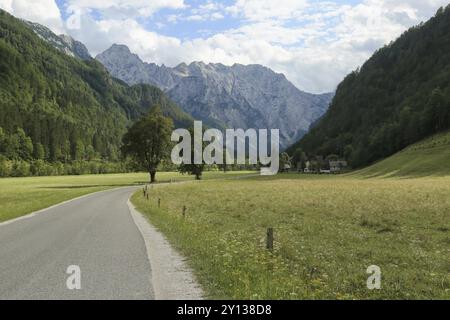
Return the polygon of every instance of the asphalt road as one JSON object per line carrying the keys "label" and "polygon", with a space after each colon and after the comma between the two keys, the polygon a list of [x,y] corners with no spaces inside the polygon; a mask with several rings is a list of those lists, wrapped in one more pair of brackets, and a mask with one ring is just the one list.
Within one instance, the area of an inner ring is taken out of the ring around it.
{"label": "asphalt road", "polygon": [[[130,214],[126,201],[136,188],[123,188],[89,195],[47,210],[34,216],[9,223],[0,225],[0,299],[154,299],[151,281],[151,269],[143,239]],[[81,274],[80,281],[81,289],[69,290],[66,283],[69,277],[73,285],[75,273],[67,274],[68,266],[79,266]]]}

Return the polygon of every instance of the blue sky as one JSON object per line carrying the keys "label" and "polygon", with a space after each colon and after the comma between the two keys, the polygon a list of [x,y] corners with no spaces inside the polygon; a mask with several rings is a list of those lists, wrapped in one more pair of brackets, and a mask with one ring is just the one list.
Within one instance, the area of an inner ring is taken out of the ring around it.
{"label": "blue sky", "polygon": [[362,64],[377,49],[393,40],[410,27],[429,19],[440,6],[448,4],[449,0],[229,0],[221,1],[207,0],[0,0],[0,7],[19,17],[44,24],[57,33],[65,33],[83,42],[94,56],[105,50],[114,43],[125,44],[145,61],[174,66],[182,62],[202,61],[230,65],[235,63],[264,65],[284,74],[300,89],[316,93],[333,91],[344,76]]}

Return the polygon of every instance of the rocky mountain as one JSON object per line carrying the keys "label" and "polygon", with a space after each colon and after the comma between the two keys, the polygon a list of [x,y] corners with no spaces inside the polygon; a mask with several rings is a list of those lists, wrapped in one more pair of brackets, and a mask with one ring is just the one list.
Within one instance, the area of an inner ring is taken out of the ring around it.
{"label": "rocky mountain", "polygon": [[207,64],[200,62],[194,62],[188,65],[183,63],[173,68],[144,62],[124,45],[114,45],[96,57],[109,71],[112,75],[130,84],[146,83],[154,85],[165,91],[170,98],[195,118],[202,120],[208,125],[223,128],[257,128],[280,129],[281,148],[285,148],[292,144],[305,134],[312,123],[325,113],[332,98],[333,94],[316,95],[300,91],[282,74],[276,73],[270,69],[260,65],[240,65],[226,66],[222,64]]}
{"label": "rocky mountain", "polygon": [[87,60],[92,58],[88,50],[83,43],[75,40],[71,37],[67,35],[58,35],[54,34],[51,30],[44,26],[37,23],[26,21],[22,21],[29,26],[39,37],[47,42],[59,50],[73,57],[77,57],[83,60]]}

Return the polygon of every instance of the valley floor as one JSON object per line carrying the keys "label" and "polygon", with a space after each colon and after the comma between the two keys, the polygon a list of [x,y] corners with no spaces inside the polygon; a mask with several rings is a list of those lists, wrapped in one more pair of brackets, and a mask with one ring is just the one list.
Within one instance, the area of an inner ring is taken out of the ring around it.
{"label": "valley floor", "polygon": [[[147,173],[128,173],[123,174],[86,175],[76,176],[38,177],[14,178],[0,178],[0,222],[15,218],[59,203],[68,200],[94,192],[120,187],[145,184],[149,178]],[[193,180],[194,178],[188,175],[182,175],[176,172],[161,172],[156,175],[159,183],[174,181]],[[225,177],[232,177],[238,175],[245,175],[249,172],[230,172],[225,175],[220,172],[204,172],[204,179],[212,179]]]}
{"label": "valley floor", "polygon": [[[162,186],[151,191],[149,201],[137,192],[132,199],[138,210],[146,214],[151,222],[167,236],[170,242],[184,254],[210,298],[253,299],[398,299],[439,298],[450,299],[450,177],[410,179],[391,178],[387,179],[375,178],[368,179],[361,176],[309,176],[297,174],[284,174],[273,177],[254,177],[245,179]],[[381,268],[381,290],[367,289],[367,268],[374,264]],[[275,243],[273,252],[266,250],[266,230],[270,227],[274,228]],[[182,217],[183,205],[187,207],[186,218]],[[157,198],[161,198],[161,208],[157,207]]]}
{"label": "valley floor", "polygon": [[[192,181],[192,183],[165,184],[151,190],[149,199],[144,198],[139,190],[132,199],[138,210],[144,213],[149,219],[188,260],[209,298],[252,299],[396,299],[439,298],[450,299],[450,176],[415,178],[368,178],[363,174],[336,176],[281,174],[273,177],[249,176],[249,172],[227,173],[205,173],[205,181],[195,182],[193,177],[176,173],[158,173],[159,182]],[[8,220],[88,193],[125,186],[144,184],[148,178],[147,173],[130,174],[0,179],[0,221]],[[381,268],[381,290],[369,290],[366,285],[368,275],[365,270],[373,264]],[[274,228],[274,248],[272,253],[265,248],[267,228]],[[183,219],[183,206],[186,206],[186,215]],[[161,208],[157,207],[161,198]]]}

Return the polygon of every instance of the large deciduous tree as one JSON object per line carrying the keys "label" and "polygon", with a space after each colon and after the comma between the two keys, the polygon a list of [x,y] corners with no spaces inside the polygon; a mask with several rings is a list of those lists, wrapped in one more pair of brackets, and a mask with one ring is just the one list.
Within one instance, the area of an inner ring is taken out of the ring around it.
{"label": "large deciduous tree", "polygon": [[148,114],[134,124],[123,137],[122,153],[126,156],[132,157],[140,167],[144,168],[149,174],[151,183],[156,182],[156,176],[157,168],[161,161],[169,157],[172,144],[171,139],[171,135],[173,128],[173,123],[172,119],[164,116],[159,105],[155,105]]}

